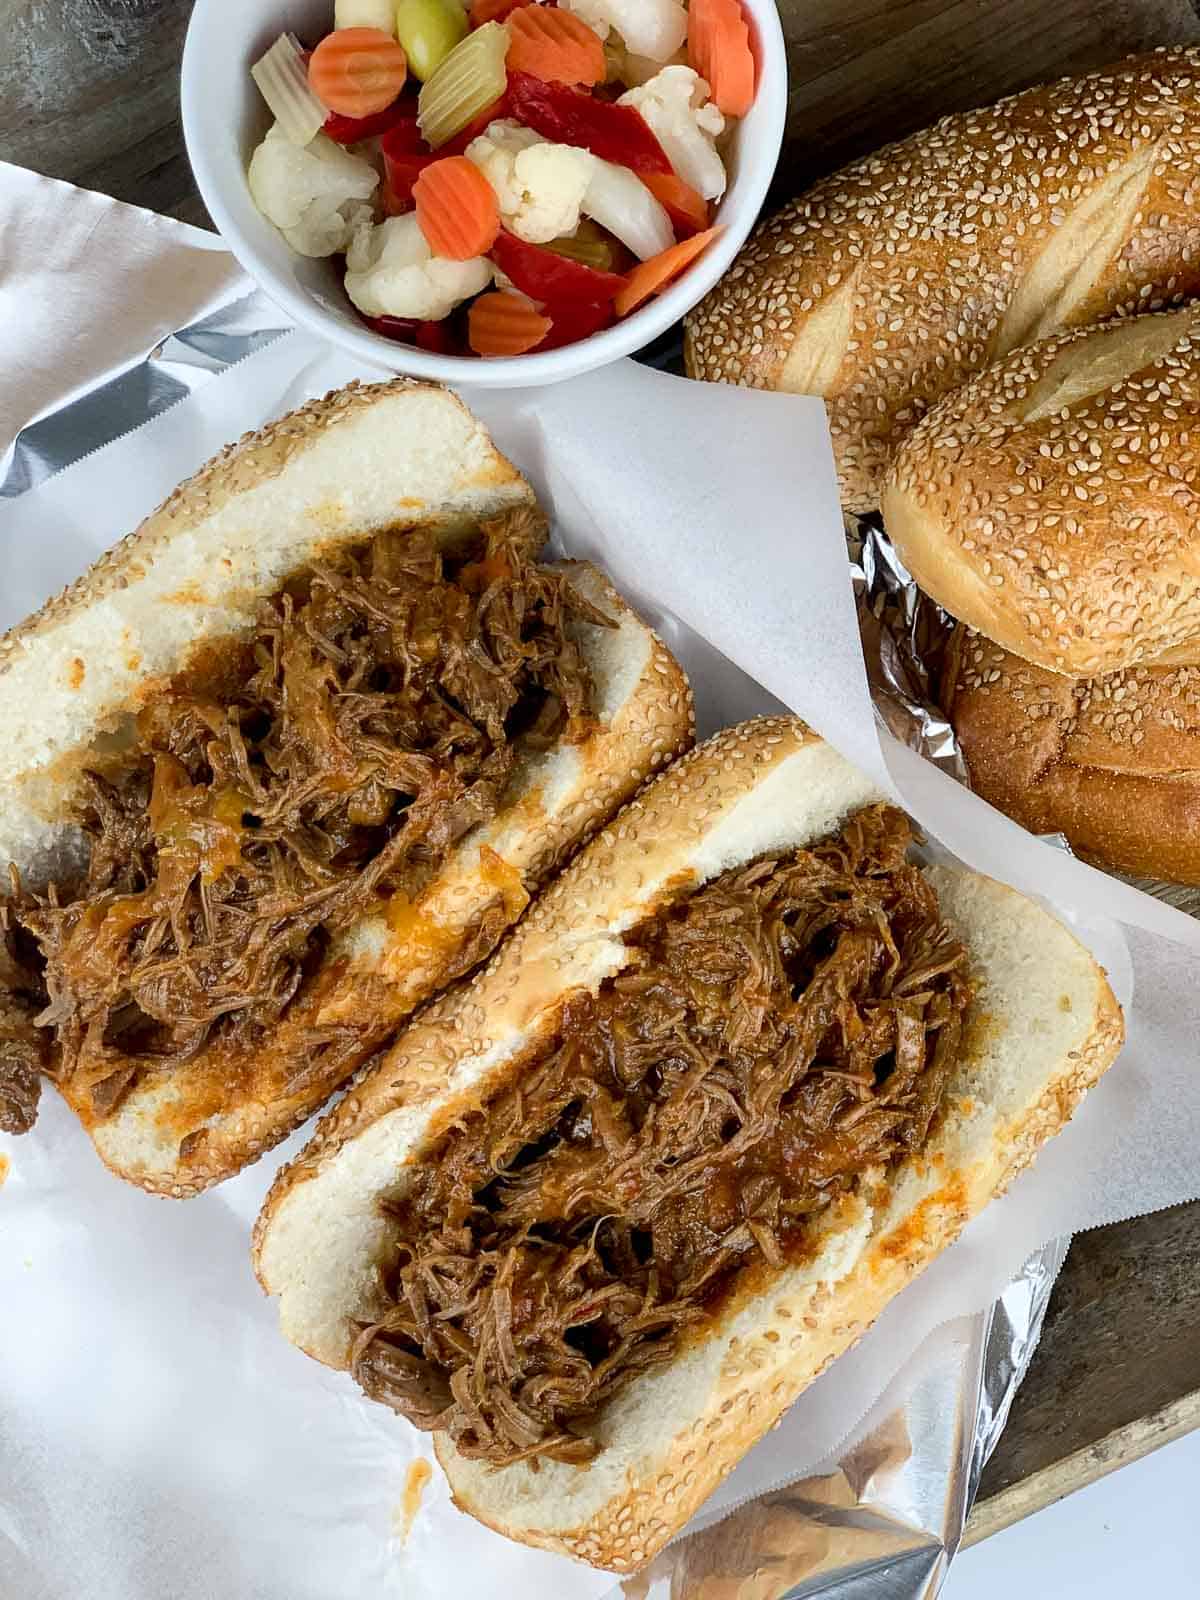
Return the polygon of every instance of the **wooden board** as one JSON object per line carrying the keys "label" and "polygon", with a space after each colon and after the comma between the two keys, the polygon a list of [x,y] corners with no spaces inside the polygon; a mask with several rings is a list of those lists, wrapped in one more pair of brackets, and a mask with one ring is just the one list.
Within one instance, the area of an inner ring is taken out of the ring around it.
{"label": "wooden board", "polygon": [[[1040,1349],[985,1478],[968,1537],[978,1538],[1200,1422],[1200,1208],[1199,1204],[1083,1235],[1075,1244],[1055,1295]],[[1200,1],[1182,0],[779,0],[788,40],[791,81],[789,127],[775,193],[780,199],[829,170],[946,112],[984,103],[1031,83],[1164,43],[1200,40]],[[177,102],[178,63],[191,0],[0,0],[0,157],[194,222],[206,220],[184,157]]]}
{"label": "wooden board", "polygon": [[[1200,20],[1192,0],[779,0],[789,47],[790,120],[775,193],[781,197],[831,169],[950,110],[969,108],[1053,75],[1103,63],[1129,51],[1200,38]],[[177,101],[178,59],[192,3],[183,0],[0,0],[0,157],[195,222],[206,220],[183,153]]]}
{"label": "wooden board", "polygon": [[0,0],[0,158],[193,222],[207,224],[207,216],[194,187],[184,151],[178,104],[179,63],[191,0]]}
{"label": "wooden board", "polygon": [[780,199],[848,161],[909,133],[950,112],[982,105],[1036,82],[1101,65],[1127,53],[1167,43],[1200,41],[1200,7],[1187,0],[779,0],[789,51],[789,126],[775,188]]}
{"label": "wooden board", "polygon": [[1200,1424],[1200,1201],[1079,1235],[1074,1242],[1048,1312],[1039,1348],[1016,1401],[1010,1421],[984,1473],[970,1531],[973,1537],[998,1529]]}

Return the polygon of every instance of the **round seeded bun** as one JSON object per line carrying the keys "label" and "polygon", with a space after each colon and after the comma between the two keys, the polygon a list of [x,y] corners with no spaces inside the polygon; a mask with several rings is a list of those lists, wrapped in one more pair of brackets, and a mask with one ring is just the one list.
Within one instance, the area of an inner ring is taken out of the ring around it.
{"label": "round seeded bun", "polygon": [[942,681],[942,700],[968,762],[973,787],[981,796],[1034,833],[1063,833],[1076,853],[1107,869],[1183,884],[1200,885],[1200,667],[1141,667],[1097,678],[1073,680],[1032,665],[968,629],[959,628],[951,644]]}
{"label": "round seeded bun", "polygon": [[[435,1438],[457,1505],[512,1538],[624,1573],[643,1565],[675,1534],[741,1457],[833,1359],[857,1340],[892,1297],[932,1259],[1065,1121],[1120,1048],[1123,1022],[1103,973],[1066,928],[1019,894],[970,872],[929,868],[944,917],[967,945],[976,992],[944,1112],[922,1156],[890,1172],[874,1171],[818,1221],[804,1264],[744,1274],[715,1314],[666,1365],[636,1379],[598,1418],[599,1455],[584,1468],[550,1460],[493,1470]],[[390,1258],[394,1221],[378,1202],[397,1197],[448,1126],[515,1077],[540,1042],[553,1038],[568,994],[598,988],[631,960],[623,935],[682,892],[761,855],[804,846],[841,828],[855,812],[880,799],[871,782],[795,719],[772,718],[728,728],[662,774],[585,848],[481,973],[431,1006],[325,1118],[308,1148],[277,1178],[256,1225],[253,1250],[260,1282],[278,1301],[286,1337],[322,1362],[345,1367],[359,1320],[372,1321],[385,1310],[379,1267]]]}
{"label": "round seeded bun", "polygon": [[[137,712],[201,651],[249,633],[260,601],[304,564],[387,530],[430,529],[448,546],[490,515],[520,510],[529,553],[540,550],[546,527],[529,484],[496,449],[486,431],[454,395],[438,386],[398,381],[334,392],[227,448],[69,589],[0,640],[0,869],[12,861],[32,888],[69,876],[87,848],[72,813],[83,770],[130,730]],[[154,1193],[188,1197],[237,1172],[303,1122],[420,1003],[487,954],[545,880],[659,768],[691,744],[693,701],[684,674],[664,646],[594,567],[572,562],[571,581],[618,626],[571,625],[593,677],[595,720],[587,739],[520,758],[495,818],[463,835],[414,905],[366,918],[337,936],[299,990],[266,1049],[253,1038],[230,1046],[211,1041],[192,1059],[160,1072],[145,1071],[112,1113],[99,1116],[84,1096],[64,1091],[111,1170]],[[351,1060],[341,1050],[314,1061],[314,1035],[332,1036],[367,1010],[375,1033]]]}
{"label": "round seeded bun", "polygon": [[942,402],[901,445],[884,488],[882,510],[888,533],[916,581],[954,617],[1037,665],[1069,676],[1091,677],[1141,664],[1200,664],[1200,506],[1194,486],[1200,469],[1200,309],[1192,308],[1089,328],[1019,350]]}
{"label": "round seeded bun", "polygon": [[1101,71],[1024,92],[991,107],[950,117],[827,178],[758,227],[727,274],[686,320],[686,370],[695,378],[825,396],[846,507],[857,512],[875,508],[891,451],[933,403],[975,373],[1022,344],[1106,317],[1161,308],[1200,291],[1200,222],[1195,197],[1200,171],[1200,49],[1176,47],[1129,59]]}

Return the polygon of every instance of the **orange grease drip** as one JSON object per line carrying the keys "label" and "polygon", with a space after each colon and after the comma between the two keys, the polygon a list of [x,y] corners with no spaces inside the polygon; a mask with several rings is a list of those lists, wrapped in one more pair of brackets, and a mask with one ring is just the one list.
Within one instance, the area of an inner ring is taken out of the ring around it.
{"label": "orange grease drip", "polygon": [[2,1187],[7,1178],[10,1168],[10,1161],[7,1155],[0,1153],[0,1187]]}
{"label": "orange grease drip", "polygon": [[456,949],[460,941],[460,933],[437,922],[402,892],[398,892],[389,899],[385,915],[387,923],[396,940],[402,942],[411,953],[421,949],[435,956],[447,956]]}
{"label": "orange grease drip", "polygon": [[530,897],[525,888],[522,876],[519,870],[487,845],[480,847],[480,873],[484,884],[498,892],[510,916],[514,920],[522,913],[529,902]]}
{"label": "orange grease drip", "polygon": [[407,1471],[403,1496],[394,1518],[396,1534],[402,1545],[407,1541],[416,1517],[419,1511],[424,1490],[432,1476],[432,1467],[428,1461],[422,1458],[412,1462]]}
{"label": "orange grease drip", "polygon": [[[456,954],[463,942],[462,927],[443,925],[402,892],[397,892],[388,902],[384,915],[391,933],[412,952],[421,951],[436,957],[446,957]],[[487,845],[480,847],[479,874],[484,886],[496,892],[504,905],[509,920],[515,921],[528,905],[529,899],[520,871]]]}
{"label": "orange grease drip", "polygon": [[494,582],[509,579],[513,576],[512,568],[503,557],[493,556],[478,562],[469,563],[461,569],[458,578],[459,585],[470,592],[481,592]]}

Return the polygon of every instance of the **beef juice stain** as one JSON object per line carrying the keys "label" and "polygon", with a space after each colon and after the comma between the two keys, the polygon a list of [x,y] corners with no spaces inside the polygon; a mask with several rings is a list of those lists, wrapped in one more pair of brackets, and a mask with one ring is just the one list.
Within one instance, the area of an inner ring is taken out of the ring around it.
{"label": "beef juice stain", "polygon": [[421,1458],[412,1462],[407,1471],[403,1495],[393,1514],[393,1529],[402,1546],[406,1543],[419,1510],[424,1490],[432,1476],[432,1467],[428,1460]]}

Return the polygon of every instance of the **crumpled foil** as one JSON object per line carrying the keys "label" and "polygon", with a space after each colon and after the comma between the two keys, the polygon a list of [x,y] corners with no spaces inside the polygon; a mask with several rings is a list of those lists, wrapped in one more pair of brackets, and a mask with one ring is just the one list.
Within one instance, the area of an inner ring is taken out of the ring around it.
{"label": "crumpled foil", "polygon": [[951,725],[938,709],[936,685],[944,650],[954,625],[952,619],[915,585],[878,519],[846,515],[846,537],[869,682],[878,715],[897,739],[914,749],[962,783],[968,781],[967,767]]}
{"label": "crumpled foil", "polygon": [[[676,1539],[644,1572],[615,1585],[608,1600],[844,1600],[934,1600],[957,1548],[984,1465],[1002,1432],[1012,1400],[1034,1352],[1051,1292],[1070,1241],[1056,1240],[1032,1254],[1000,1298],[983,1313],[950,1325],[913,1366],[903,1371],[830,1461],[814,1474],[736,1507],[717,1522]],[[14,497],[145,423],[290,329],[277,309],[257,290],[168,338],[139,363],[25,427],[0,465],[0,499]],[[868,671],[878,714],[895,736],[964,782],[967,772],[950,725],[936,709],[934,687],[949,620],[917,589],[877,521],[848,518],[847,536]],[[655,366],[674,366],[677,347],[662,342],[644,355]]]}

